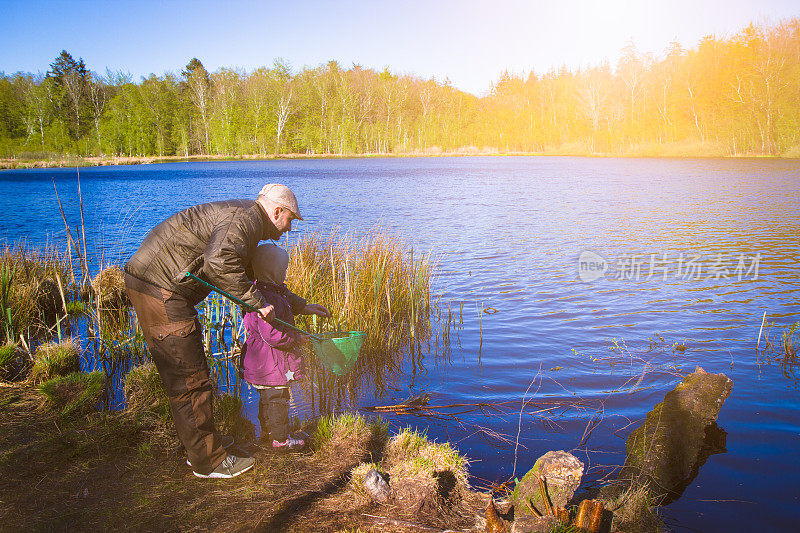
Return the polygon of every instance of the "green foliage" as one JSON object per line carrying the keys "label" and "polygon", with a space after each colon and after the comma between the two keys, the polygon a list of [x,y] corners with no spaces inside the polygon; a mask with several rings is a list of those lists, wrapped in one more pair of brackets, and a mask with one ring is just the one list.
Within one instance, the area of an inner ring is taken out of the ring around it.
{"label": "green foliage", "polygon": [[63,376],[80,370],[80,347],[75,339],[70,338],[60,342],[54,342],[38,345],[33,357],[33,364],[28,379],[35,384],[50,380],[58,376]]}
{"label": "green foliage", "polygon": [[87,309],[85,303],[81,301],[71,301],[67,303],[67,308],[66,306],[67,313],[71,316],[81,316],[87,314]]}
{"label": "green foliage", "polygon": [[194,57],[178,76],[150,76],[138,83],[118,72],[95,80],[84,63],[64,51],[54,60],[46,78],[28,74],[0,75],[0,157],[24,158],[34,153],[122,156],[314,154],[397,153],[410,154],[526,152],[651,156],[766,154],[797,154],[800,143],[798,94],[800,90],[798,18],[772,25],[752,24],[727,38],[706,37],[689,51],[674,44],[659,57],[651,59],[628,44],[614,69],[608,63],[575,71],[564,69],[524,76],[501,74],[489,95],[479,98],[444,83],[360,67],[344,69],[335,61],[298,71],[279,59],[250,73],[225,67],[211,73]]}
{"label": "green foliage", "polygon": [[58,410],[62,416],[69,416],[75,414],[85,414],[91,412],[102,398],[105,391],[106,383],[105,375],[99,371],[88,373],[73,372],[66,375],[57,376],[44,382],[38,386],[38,390],[42,394],[50,408]]}
{"label": "green foliage", "polygon": [[42,82],[48,84],[56,116],[66,124],[70,136],[75,142],[87,134],[91,121],[90,116],[91,112],[88,99],[89,93],[90,75],[83,60],[76,61],[65,49],[51,64],[46,79]]}

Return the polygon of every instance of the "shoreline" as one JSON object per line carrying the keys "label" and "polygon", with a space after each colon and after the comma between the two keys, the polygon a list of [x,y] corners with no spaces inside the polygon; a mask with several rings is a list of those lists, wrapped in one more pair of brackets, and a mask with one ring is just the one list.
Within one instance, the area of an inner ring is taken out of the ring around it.
{"label": "shoreline", "polygon": [[[131,525],[149,530],[202,529],[217,531],[263,530],[377,531],[399,533],[452,530],[475,532],[506,531],[519,524],[525,531],[562,532],[577,518],[575,505],[558,515],[537,519],[513,508],[516,490],[495,491],[471,484],[468,471],[470,461],[450,442],[435,442],[408,426],[393,434],[382,418],[362,416],[357,410],[304,421],[310,444],[302,452],[276,453],[241,422],[241,414],[220,410],[219,430],[234,437],[233,453],[256,458],[256,468],[233,480],[203,480],[194,476],[165,405],[166,398],[136,402],[121,410],[95,410],[89,400],[68,414],[46,394],[47,384],[36,386],[31,381],[9,382],[0,381],[0,443],[5,451],[0,457],[0,511],[8,528],[132,530]],[[641,517],[626,523],[620,511],[615,528],[613,504],[620,496],[595,495],[605,506],[606,531],[628,531],[631,524],[639,531],[663,531],[657,506],[634,496]],[[371,491],[367,479],[373,469],[392,485],[381,496]]]}
{"label": "shoreline", "polygon": [[433,150],[395,153],[309,154],[300,153],[223,155],[201,154],[185,156],[133,156],[111,157],[104,156],[70,157],[49,160],[35,159],[0,159],[0,170],[111,166],[144,165],[177,162],[255,161],[294,160],[373,159],[459,157],[572,157],[622,159],[739,159],[799,160],[800,156],[790,156],[757,154],[729,154],[711,153],[701,150],[688,150],[684,153],[674,150],[666,150],[662,153],[655,153],[644,149],[641,154],[636,150],[620,153],[592,152],[577,150],[553,150],[541,152],[512,152],[485,150],[469,150],[446,151]]}

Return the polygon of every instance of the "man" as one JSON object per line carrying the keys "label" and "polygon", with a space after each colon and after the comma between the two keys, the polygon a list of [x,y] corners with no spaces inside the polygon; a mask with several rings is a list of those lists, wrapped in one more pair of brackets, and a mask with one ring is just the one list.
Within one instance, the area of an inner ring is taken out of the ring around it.
{"label": "man", "polygon": [[[125,283],[148,347],[166,389],[174,423],[195,475],[204,478],[227,478],[234,477],[252,468],[255,460],[227,454],[223,446],[222,436],[215,432],[212,403],[212,385],[195,306],[208,295],[209,289],[200,283],[184,276],[188,271],[258,309],[263,320],[272,321],[275,312],[252,283],[251,257],[259,242],[266,239],[278,240],[283,233],[291,230],[292,219],[302,220],[295,195],[285,185],[269,184],[262,189],[256,200],[234,200],[214,202],[191,207],[175,214],[155,227],[125,265]],[[329,315],[322,305],[309,304],[297,295],[290,294],[289,302],[294,314]]]}

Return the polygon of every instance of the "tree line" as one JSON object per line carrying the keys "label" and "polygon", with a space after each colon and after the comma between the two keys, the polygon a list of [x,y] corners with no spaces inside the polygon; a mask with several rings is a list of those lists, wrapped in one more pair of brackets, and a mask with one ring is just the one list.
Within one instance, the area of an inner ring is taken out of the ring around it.
{"label": "tree line", "polygon": [[136,81],[124,72],[95,73],[65,50],[55,59],[45,74],[0,74],[0,158],[45,158],[66,154],[82,156],[150,156],[316,154],[478,152],[482,151],[623,154],[670,153],[669,147],[688,150],[687,155],[720,154],[800,155],[800,18],[774,24],[751,24],[730,37],[707,36],[689,51],[673,42],[661,58],[642,53],[630,43],[613,69],[609,63],[578,70],[561,69],[523,76],[505,73],[494,84],[489,94],[480,98],[452,87],[450,83],[360,67],[344,68],[336,61],[295,71],[282,59],[251,72],[223,67],[211,74],[196,57],[177,74],[151,75]]}

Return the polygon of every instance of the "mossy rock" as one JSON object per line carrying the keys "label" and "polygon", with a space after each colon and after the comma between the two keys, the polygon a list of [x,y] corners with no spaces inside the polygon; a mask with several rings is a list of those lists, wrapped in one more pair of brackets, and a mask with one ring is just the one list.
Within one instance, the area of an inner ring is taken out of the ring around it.
{"label": "mossy rock", "polygon": [[163,385],[162,379],[153,363],[147,363],[131,369],[125,377],[123,391],[128,409],[135,412],[151,414],[164,421],[170,421],[171,415],[169,400]]}
{"label": "mossy rock", "polygon": [[45,399],[45,404],[50,408],[58,411],[61,416],[68,416],[88,413],[94,410],[103,397],[106,389],[106,379],[104,373],[96,371],[89,373],[74,372],[63,376],[58,376],[46,381],[38,386],[39,391]]}
{"label": "mossy rock", "polygon": [[546,507],[540,490],[539,479],[540,474],[546,481],[546,487],[550,505],[556,507],[565,508],[572,498],[581,481],[583,473],[584,464],[573,455],[564,451],[550,451],[539,458],[532,467],[517,484],[511,496],[511,500],[514,505],[515,512],[525,515],[531,514],[530,505],[542,515],[546,514]]}
{"label": "mossy rock", "polygon": [[647,415],[644,423],[631,433],[626,442],[626,462],[620,478],[636,480],[637,484],[653,487],[654,496],[667,496],[690,477],[706,438],[706,428],[715,422],[722,406],[732,391],[732,381],[723,374],[709,374],[698,366],[694,373],[687,375],[677,387],[666,394],[663,401],[655,406]]}
{"label": "mossy rock", "polygon": [[35,384],[44,382],[58,376],[63,376],[71,373],[80,371],[80,348],[76,340],[70,338],[58,343],[54,342],[38,345],[33,357],[33,364],[28,379]]}

